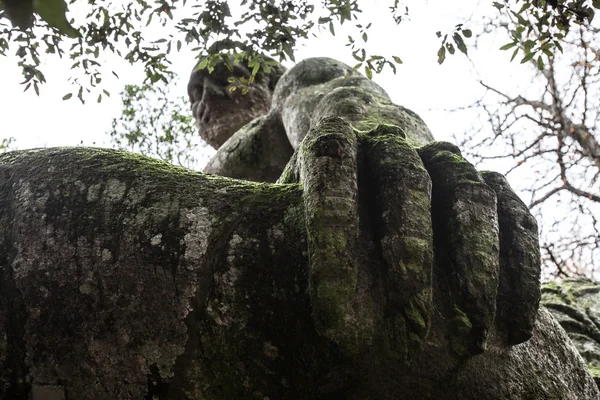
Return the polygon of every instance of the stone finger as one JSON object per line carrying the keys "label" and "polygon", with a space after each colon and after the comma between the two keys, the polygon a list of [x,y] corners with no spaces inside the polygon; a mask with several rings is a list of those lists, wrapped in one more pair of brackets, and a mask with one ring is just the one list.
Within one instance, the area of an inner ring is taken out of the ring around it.
{"label": "stone finger", "polygon": [[438,281],[444,296],[449,298],[442,306],[444,314],[448,322],[447,332],[450,345],[459,355],[468,356],[480,353],[485,349],[486,340],[495,318],[499,268],[499,244],[495,191],[486,185],[473,166],[462,157],[457,147],[449,143],[435,142],[418,149],[419,153],[432,179],[432,215],[436,264],[434,268],[434,281]]}
{"label": "stone finger", "polygon": [[390,343],[390,347],[398,352],[406,355],[415,350],[422,348],[431,326],[432,310],[432,293],[431,282],[433,259],[433,237],[431,219],[431,181],[416,150],[408,144],[401,129],[395,126],[381,125],[364,135],[363,148],[367,178],[370,182],[369,196],[374,199],[368,214],[374,218],[375,238],[379,243],[383,261],[383,269],[382,273],[386,299],[385,310],[385,319],[392,322],[387,326],[394,331],[392,336],[399,339],[400,343]]}
{"label": "stone finger", "polygon": [[303,188],[309,255],[309,287],[315,325],[318,332],[338,345],[342,351],[351,351],[355,346],[360,325],[355,319],[353,312],[353,304],[357,281],[357,264],[355,252],[357,248],[358,228],[357,159],[357,138],[351,126],[340,118],[325,118],[315,128],[311,129],[303,141],[298,155],[300,164],[300,178]]}
{"label": "stone finger", "polygon": [[499,285],[497,303],[497,319],[501,328],[506,330],[508,344],[518,344],[527,340],[531,337],[537,314],[540,298],[540,283],[541,263],[538,236],[537,222],[528,209],[511,188],[505,178],[501,174],[494,172],[482,172],[481,174],[486,183],[495,191],[497,197],[500,249],[500,264]]}

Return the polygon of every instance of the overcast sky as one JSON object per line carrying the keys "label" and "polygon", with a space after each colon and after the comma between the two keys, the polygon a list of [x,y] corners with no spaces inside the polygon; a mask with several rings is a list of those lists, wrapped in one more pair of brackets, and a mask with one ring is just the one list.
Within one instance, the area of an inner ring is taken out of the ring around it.
{"label": "overcast sky", "polygon": [[[464,115],[457,116],[439,110],[467,105],[483,93],[476,81],[476,73],[468,59],[460,54],[449,58],[441,67],[436,63],[439,40],[434,33],[439,30],[450,32],[455,24],[464,22],[477,33],[478,15],[495,12],[489,1],[462,0],[462,7],[457,8],[456,3],[440,0],[409,2],[410,20],[403,22],[399,27],[394,24],[387,9],[392,0],[368,0],[373,6],[365,9],[361,21],[374,23],[369,33],[368,49],[374,54],[398,55],[405,61],[395,76],[388,70],[374,78],[390,95],[395,102],[414,110],[424,118],[438,139],[449,139],[451,134],[463,130],[465,126]],[[66,102],[61,98],[71,90],[67,82],[71,73],[69,60],[61,60],[56,57],[45,57],[42,67],[48,82],[41,86],[39,98],[32,89],[24,93],[16,57],[0,57],[0,86],[2,93],[0,100],[1,138],[14,136],[18,148],[76,145],[82,141],[88,145],[108,146],[109,142],[106,132],[110,129],[112,119],[120,115],[121,106],[119,93],[124,85],[140,83],[143,78],[142,68],[128,64],[119,58],[107,56],[101,63],[105,66],[103,87],[112,93],[98,105],[91,97],[84,106],[74,97]],[[507,39],[490,40],[489,49],[470,51],[478,72],[483,74],[488,82],[504,87],[511,85],[523,77],[523,66],[508,62],[509,54],[497,50]],[[351,65],[355,64],[348,47],[344,47],[346,35],[343,29],[338,29],[338,34],[333,38],[327,30],[304,43],[297,53],[296,59],[320,56],[334,57]],[[175,91],[184,95],[188,75],[194,63],[195,54],[183,48],[180,53],[172,55],[173,69],[182,77]],[[120,77],[119,81],[111,75],[110,70],[116,70]]]}

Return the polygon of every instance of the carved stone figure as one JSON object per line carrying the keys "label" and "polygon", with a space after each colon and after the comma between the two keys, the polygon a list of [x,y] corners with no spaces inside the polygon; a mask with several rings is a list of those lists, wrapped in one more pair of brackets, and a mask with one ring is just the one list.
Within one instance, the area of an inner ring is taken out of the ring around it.
{"label": "carved stone figure", "polygon": [[248,98],[229,97],[226,82],[194,73],[189,91],[202,136],[219,149],[207,170],[231,177],[275,181],[286,165],[278,184],[251,182],[200,174],[123,152],[83,148],[22,151],[0,156],[0,342],[0,399],[13,399],[247,399],[596,399],[600,394],[574,346],[544,308],[539,310],[539,259],[535,221],[500,174],[479,174],[452,144],[435,142],[419,116],[390,102],[384,90],[331,59],[309,59],[289,70],[279,79],[272,94],[264,90],[278,78],[266,77]]}
{"label": "carved stone figure", "polygon": [[[285,70],[283,66],[277,66],[272,69],[270,74],[259,73],[247,94],[242,95],[240,90],[230,92],[231,85],[227,79],[232,76],[249,78],[250,73],[244,65],[236,64],[232,72],[222,64],[218,64],[210,75],[206,70],[199,70],[192,73],[188,86],[188,93],[193,112],[201,137],[214,148],[219,150],[218,155],[205,167],[205,172],[243,179],[272,182],[277,180],[294,151],[288,141],[280,118],[275,114],[268,114],[271,105],[273,92],[276,84]],[[220,147],[239,130],[236,138],[229,141],[226,146]],[[256,118],[253,125],[245,125]]]}

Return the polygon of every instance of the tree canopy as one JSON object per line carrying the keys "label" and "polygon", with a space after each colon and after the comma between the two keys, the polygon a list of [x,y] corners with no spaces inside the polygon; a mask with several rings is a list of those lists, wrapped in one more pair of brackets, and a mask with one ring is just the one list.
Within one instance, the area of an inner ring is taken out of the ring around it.
{"label": "tree canopy", "polygon": [[[102,67],[98,57],[105,52],[115,53],[132,63],[143,63],[148,82],[167,81],[169,76],[169,53],[189,45],[201,56],[208,56],[198,67],[212,69],[229,51],[235,62],[245,58],[255,75],[261,69],[268,71],[270,64],[266,54],[282,60],[294,58],[294,51],[302,40],[325,29],[334,35],[337,27],[345,23],[353,25],[356,35],[348,37],[348,46],[357,62],[355,69],[361,69],[369,77],[387,67],[394,69],[403,62],[399,54],[370,54],[367,44],[370,24],[365,25],[361,18],[362,8],[380,6],[364,0],[325,0],[321,3],[307,0],[242,0],[235,2],[224,0],[210,0],[199,2],[180,0],[139,0],[116,4],[106,0],[71,1],[59,0],[0,0],[0,55],[15,50],[27,87],[39,92],[39,84],[46,81],[40,66],[42,59],[47,53],[73,59],[72,68],[82,70],[90,82],[73,81],[79,87],[77,95],[82,101],[85,94],[102,82]],[[513,58],[522,51],[522,61],[551,54],[554,49],[561,49],[561,43],[572,24],[589,24],[600,5],[600,0],[506,0],[489,3],[500,12],[510,14],[518,23],[511,42],[504,49],[516,47]],[[467,52],[466,41],[473,33],[460,23],[450,32],[436,32],[440,40],[438,62],[443,63],[447,55],[456,51]],[[410,13],[408,3],[390,0],[386,12],[399,25]],[[165,28],[163,37],[156,38],[149,34],[159,26]],[[534,37],[543,39],[536,43]]]}

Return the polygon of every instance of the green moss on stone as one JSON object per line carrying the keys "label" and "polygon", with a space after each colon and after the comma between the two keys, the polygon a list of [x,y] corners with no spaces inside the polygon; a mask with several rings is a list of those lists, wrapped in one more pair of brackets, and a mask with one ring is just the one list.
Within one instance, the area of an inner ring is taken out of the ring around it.
{"label": "green moss on stone", "polygon": [[467,356],[469,353],[469,349],[465,340],[465,339],[469,334],[473,327],[471,322],[466,313],[456,306],[455,305],[454,310],[455,315],[448,323],[448,340],[453,351],[460,356]]}
{"label": "green moss on stone", "polygon": [[589,371],[597,385],[600,387],[600,366],[592,364],[587,364],[588,371]]}

